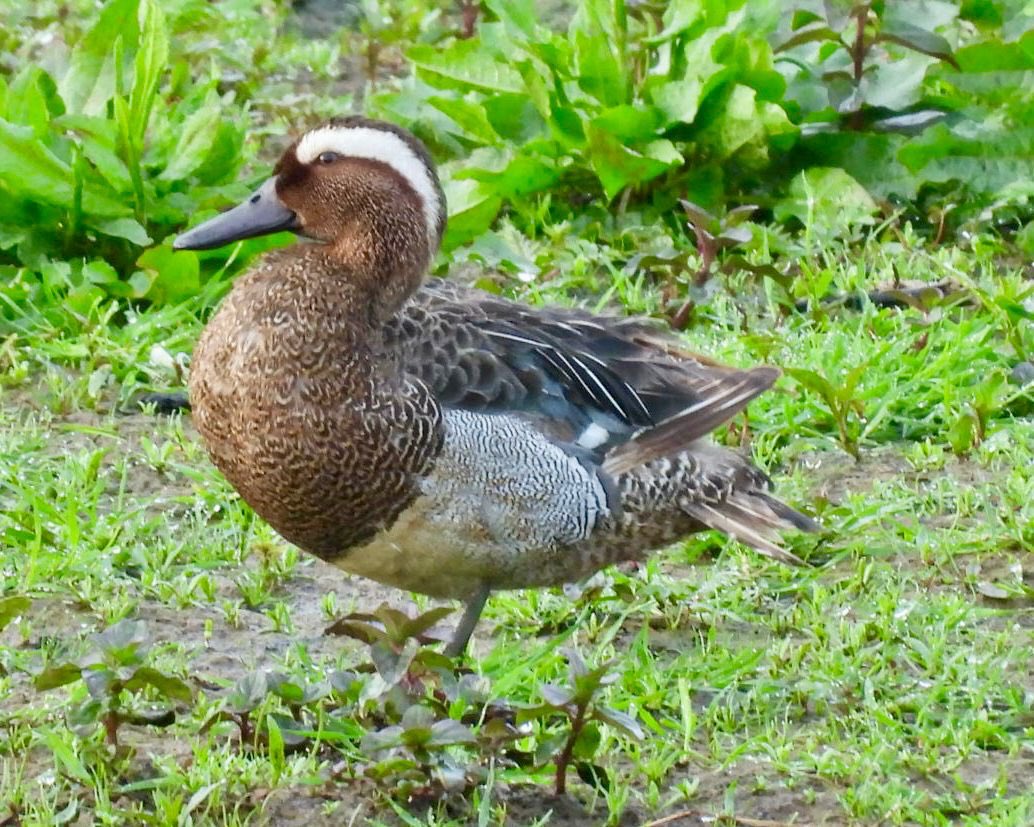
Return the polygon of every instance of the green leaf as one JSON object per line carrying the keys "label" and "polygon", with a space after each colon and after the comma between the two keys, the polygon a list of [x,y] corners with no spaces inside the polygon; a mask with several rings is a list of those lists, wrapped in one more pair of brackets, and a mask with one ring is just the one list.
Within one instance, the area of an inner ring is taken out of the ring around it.
{"label": "green leaf", "polygon": [[29,127],[12,124],[0,119],[0,184],[14,194],[60,206],[71,207],[73,193],[71,168],[51,152]]}
{"label": "green leaf", "polygon": [[681,166],[684,159],[671,142],[665,139],[655,141],[635,149],[626,146],[605,129],[592,122],[586,128],[589,146],[589,161],[601,183],[608,199],[612,199],[627,186],[647,182],[669,170]]}
{"label": "green leaf", "polygon": [[969,452],[978,442],[980,424],[976,413],[971,410],[965,410],[955,421],[947,431],[947,439],[954,453],[958,455],[963,455]]}
{"label": "green leaf", "polygon": [[[70,209],[73,202],[73,175],[71,167],[55,155],[35,136],[30,128],[15,125],[0,119],[0,181],[13,195]],[[132,210],[100,181],[86,181],[82,193],[82,206],[85,213],[105,217],[125,215]]]}
{"label": "green leaf", "polygon": [[50,130],[51,119],[62,114],[64,110],[64,105],[57,93],[54,82],[48,74],[36,66],[28,65],[12,79],[8,92],[6,118],[12,122],[31,127],[38,138],[44,139]]}
{"label": "green leaf", "polygon": [[125,239],[138,246],[146,246],[152,243],[152,240],[143,226],[133,218],[125,217],[100,221],[88,220],[91,227],[105,235]]}
{"label": "green leaf", "polygon": [[431,727],[431,733],[426,745],[430,747],[437,747],[455,744],[468,744],[476,742],[476,737],[470,728],[459,721],[449,718],[435,722]]}
{"label": "green leaf", "polygon": [[450,118],[460,127],[462,137],[474,140],[480,143],[493,145],[499,142],[499,136],[489,121],[484,105],[461,98],[453,97],[432,96],[427,98],[427,102],[442,112]]}
{"label": "green leaf", "polygon": [[71,663],[65,663],[55,666],[48,666],[34,678],[33,685],[38,691],[45,691],[72,683],[82,678],[82,670],[78,665]]}
{"label": "green leaf", "polygon": [[914,198],[920,185],[920,179],[897,159],[898,150],[907,143],[907,138],[900,135],[857,132],[840,133],[811,135],[802,139],[801,146],[817,166],[840,167],[858,181],[874,196],[885,198],[892,195],[908,198]]}
{"label": "green leaf", "polygon": [[539,686],[539,692],[542,696],[545,702],[551,706],[558,709],[565,709],[574,699],[574,695],[573,690],[565,687],[561,687],[553,684],[545,683]]}
{"label": "green leaf", "polygon": [[87,769],[74,747],[61,736],[68,734],[56,729],[47,728],[42,730],[42,738],[47,747],[53,755],[62,773],[67,775],[79,782],[84,788],[89,788],[96,780],[94,773]]}
{"label": "green leaf", "polygon": [[103,114],[107,102],[115,91],[115,67],[112,45],[119,38],[123,45],[135,45],[140,34],[137,19],[139,0],[112,0],[106,4],[92,29],[74,46],[68,68],[59,84],[59,91],[70,113]]}
{"label": "green leaf", "polygon": [[535,5],[534,0],[485,0],[485,6],[505,25],[508,32],[526,39],[534,37],[536,31],[538,15]]}
{"label": "green leaf", "polygon": [[827,41],[837,43],[841,42],[840,35],[820,20],[812,23],[802,28],[796,29],[794,34],[786,40],[774,47],[776,53],[787,51],[805,43]]}
{"label": "green leaf", "polygon": [[122,664],[129,664],[138,662],[146,645],[150,642],[150,638],[146,622],[123,619],[92,637],[95,646],[110,657]]}
{"label": "green leaf", "polygon": [[836,405],[838,396],[836,390],[826,378],[815,372],[807,369],[786,367],[784,372],[814,394],[818,395],[831,409]]}
{"label": "green leaf", "polygon": [[399,631],[400,636],[404,638],[415,638],[425,633],[447,616],[453,613],[454,608],[447,606],[431,609],[411,619],[407,619],[403,622]]}
{"label": "green leaf", "polygon": [[259,671],[244,676],[236,684],[226,700],[227,708],[232,712],[239,714],[250,712],[262,703],[268,692],[268,685],[266,673]]}
{"label": "green leaf", "polygon": [[602,740],[602,736],[598,724],[591,720],[584,724],[575,741],[573,752],[574,757],[579,760],[588,761],[595,757]]}
{"label": "green leaf", "polygon": [[406,53],[420,77],[432,85],[441,88],[476,89],[493,93],[523,93],[524,86],[519,72],[508,64],[497,59],[483,48],[479,42],[473,39],[457,41],[445,49],[429,45],[414,45]]}
{"label": "green leaf", "polygon": [[144,686],[150,686],[157,690],[162,697],[190,704],[193,699],[193,694],[189,686],[183,681],[173,676],[169,676],[151,667],[143,666],[136,669],[126,685],[126,689],[133,691]]}
{"label": "green leaf", "polygon": [[214,89],[209,91],[202,106],[188,117],[179,129],[179,138],[166,167],[159,176],[160,180],[173,181],[184,179],[202,165],[215,144],[223,118],[219,98]]}
{"label": "green leaf", "polygon": [[134,62],[134,79],[129,99],[128,122],[133,146],[141,147],[155,99],[159,81],[168,57],[168,40],[162,10],[157,0],[142,0],[142,9],[144,16],[139,47]]}
{"label": "green leaf", "polygon": [[953,55],[951,47],[946,39],[935,33],[903,21],[890,19],[883,19],[876,41],[894,42],[905,47],[942,60],[949,63],[957,69],[961,68]]}
{"label": "green leaf", "polygon": [[0,630],[2,630],[13,620],[19,617],[29,610],[31,606],[31,600],[26,597],[17,595],[0,598]]}
{"label": "green leaf", "polygon": [[197,255],[189,251],[174,251],[168,246],[159,246],[148,249],[137,259],[136,264],[154,277],[147,297],[158,303],[171,303],[193,296],[200,290],[200,267]]}
{"label": "green leaf", "polygon": [[580,87],[605,106],[615,106],[631,102],[629,75],[625,65],[624,3],[619,0],[581,0],[569,27],[569,39],[573,47],[575,59],[575,76]]}
{"label": "green leaf", "polygon": [[766,124],[756,100],[756,89],[737,83],[732,89],[721,114],[717,120],[708,126],[701,140],[705,141],[717,158],[722,159],[729,158],[750,144],[756,144],[763,152],[766,145]]}
{"label": "green leaf", "polygon": [[605,110],[593,119],[594,126],[609,132],[618,140],[627,143],[637,143],[658,137],[659,130],[664,126],[662,112],[655,108],[636,105],[623,104]]}
{"label": "green leaf", "polygon": [[90,136],[84,136],[81,144],[84,155],[105,180],[116,192],[129,194],[132,190],[132,182],[129,169],[113,148]]}
{"label": "green leaf", "polygon": [[466,180],[446,179],[443,184],[450,212],[446,235],[443,246],[446,251],[470,240],[489,228],[496,216],[502,204],[502,199],[492,187],[478,181]]}
{"label": "green leaf", "polygon": [[788,196],[775,204],[774,213],[777,220],[785,221],[793,216],[810,229],[825,233],[834,234],[859,224],[872,224],[877,207],[871,196],[858,182],[842,169],[826,167],[814,167],[799,174],[792,182]]}
{"label": "green leaf", "polygon": [[644,733],[638,721],[632,716],[608,707],[597,707],[594,711],[595,718],[621,731],[630,736],[640,740],[644,738]]}

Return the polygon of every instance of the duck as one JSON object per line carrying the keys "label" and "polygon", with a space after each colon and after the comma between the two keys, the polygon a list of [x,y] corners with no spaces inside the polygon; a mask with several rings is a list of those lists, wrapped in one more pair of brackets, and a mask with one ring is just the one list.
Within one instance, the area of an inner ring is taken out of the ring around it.
{"label": "duck", "polygon": [[174,250],[203,250],[270,233],[292,231],[301,241],[264,254],[234,284],[204,328],[192,356],[188,389],[194,423],[213,463],[254,511],[288,541],[348,573],[435,598],[463,601],[465,608],[446,653],[462,655],[492,591],[550,587],[581,580],[612,564],[635,561],[696,532],[715,529],[785,564],[801,562],[783,543],[784,531],[818,531],[818,523],[773,496],[769,479],[751,460],[713,442],[709,435],[772,386],[781,373],[775,366],[730,367],[691,351],[652,320],[558,306],[532,307],[428,274],[446,229],[446,201],[431,154],[413,133],[390,122],[354,115],[329,120],[301,134],[284,150],[269,179],[242,203],[176,237]]}

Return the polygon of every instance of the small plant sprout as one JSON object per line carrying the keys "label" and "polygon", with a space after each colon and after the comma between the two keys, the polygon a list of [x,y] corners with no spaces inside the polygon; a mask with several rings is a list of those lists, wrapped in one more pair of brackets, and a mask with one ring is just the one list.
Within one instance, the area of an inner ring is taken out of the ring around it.
{"label": "small plant sprout", "polygon": [[630,715],[599,704],[596,695],[617,680],[618,674],[611,670],[615,663],[610,661],[591,669],[573,648],[564,651],[569,663],[569,685],[564,687],[546,683],[539,686],[539,693],[543,699],[543,703],[518,710],[518,723],[535,720],[550,720],[560,716],[567,719],[568,730],[540,743],[537,758],[544,759],[559,746],[559,751],[555,757],[555,793],[565,794],[567,773],[573,761],[580,776],[596,786],[606,787],[606,772],[593,762],[601,742],[599,724],[604,723],[640,740],[644,734],[637,720]]}
{"label": "small plant sprout", "polygon": [[[88,698],[69,712],[69,720],[76,727],[88,729],[99,722],[103,725],[107,743],[115,748],[119,746],[118,731],[124,723],[167,726],[174,722],[175,716],[171,703],[192,704],[193,695],[188,685],[177,677],[166,674],[145,663],[150,639],[144,621],[122,620],[92,638],[93,650],[78,662],[49,666],[36,676],[34,683],[36,690],[44,691],[82,680],[88,690]],[[131,701],[146,694],[154,695],[165,704],[148,708],[139,703],[131,706]]]}

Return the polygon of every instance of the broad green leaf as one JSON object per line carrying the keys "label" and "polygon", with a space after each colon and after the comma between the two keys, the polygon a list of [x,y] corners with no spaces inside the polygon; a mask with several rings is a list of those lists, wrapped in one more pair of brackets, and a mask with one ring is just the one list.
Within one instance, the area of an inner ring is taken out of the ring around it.
{"label": "broad green leaf", "polygon": [[71,168],[51,152],[35,134],[31,127],[15,125],[0,119],[0,185],[14,194],[65,207],[71,207],[73,193]]}
{"label": "broad green leaf", "polygon": [[591,760],[596,754],[599,748],[602,738],[599,726],[595,721],[590,720],[584,724],[575,741],[573,754],[576,759],[586,761]]}
{"label": "broad green leaf", "polygon": [[842,169],[826,167],[814,167],[799,174],[792,182],[788,196],[775,204],[774,213],[777,220],[784,221],[793,217],[809,228],[823,233],[836,234],[858,224],[872,224],[877,207],[871,196],[858,182]]}
{"label": "broad green leaf", "polygon": [[179,128],[179,138],[166,167],[159,176],[160,180],[173,181],[184,179],[204,163],[216,140],[222,120],[222,114],[218,96],[214,89],[209,91],[202,106],[188,117]]}
{"label": "broad green leaf", "polygon": [[145,251],[137,260],[136,264],[146,272],[154,273],[154,277],[148,297],[158,303],[169,303],[182,300],[196,294],[200,288],[200,269],[197,255],[189,251],[173,251],[170,247],[158,246]]}
{"label": "broad green leaf", "polygon": [[121,620],[91,638],[97,648],[124,664],[136,662],[149,643],[150,639],[146,621],[134,621],[127,618]]}
{"label": "broad green leaf", "polygon": [[637,143],[658,137],[662,125],[663,115],[659,110],[639,105],[622,104],[605,110],[593,119],[594,126],[608,131],[617,139],[626,143]]}
{"label": "broad green leaf", "polygon": [[168,57],[168,38],[159,0],[142,0],[141,11],[144,17],[140,35],[140,42],[134,62],[134,79],[129,98],[129,126],[131,139],[135,147],[141,147],[155,99],[159,81]]}
{"label": "broad green leaf", "polygon": [[888,41],[945,61],[959,69],[959,65],[953,55],[951,47],[946,39],[935,33],[905,21],[889,19],[884,19],[877,37],[877,41]]}
{"label": "broad green leaf", "polygon": [[921,180],[897,159],[898,150],[908,142],[904,136],[884,133],[878,134],[862,132],[843,132],[830,134],[815,134],[802,139],[803,148],[818,166],[841,167],[858,181],[874,196],[884,198],[894,195],[906,198],[914,198]]}
{"label": "broad green leaf", "polygon": [[113,121],[105,118],[80,115],[65,115],[54,120],[55,126],[72,133],[78,140],[85,157],[116,192],[129,193],[133,189],[129,169],[117,152],[118,128]]}
{"label": "broad green leaf", "polygon": [[44,691],[66,685],[80,679],[82,675],[82,670],[78,665],[71,663],[65,663],[55,666],[49,666],[36,676],[33,682],[34,687],[40,691]]}
{"label": "broad green leaf", "polygon": [[684,33],[698,22],[706,13],[704,0],[679,0],[666,4],[662,18],[662,30],[657,34],[644,40],[651,46],[662,44]]}
{"label": "broad green leaf", "polygon": [[484,106],[479,103],[456,97],[430,96],[427,102],[451,118],[460,128],[462,137],[468,138],[483,144],[494,145],[499,141],[499,136],[495,131],[488,119]]}
{"label": "broad green leaf", "polygon": [[988,124],[974,127],[964,124],[955,129],[943,124],[937,124],[904,146],[898,156],[904,165],[927,181],[946,181],[957,180],[972,187],[976,192],[995,193],[1021,182],[1034,181],[1034,126],[1009,129]]}
{"label": "broad green leaf", "polygon": [[670,141],[663,139],[655,141],[635,149],[627,147],[606,130],[599,127],[594,123],[590,123],[587,128],[589,147],[589,161],[603,186],[607,198],[612,199],[627,186],[646,182],[683,163],[683,158]]}
{"label": "broad green leaf", "polygon": [[83,278],[94,284],[105,285],[119,281],[119,276],[116,270],[107,262],[103,260],[94,260],[83,265],[82,272]]}
{"label": "broad green leaf", "polygon": [[763,154],[766,147],[766,135],[765,120],[761,117],[756,99],[756,92],[753,88],[740,84],[733,87],[718,119],[709,125],[701,136],[701,141],[707,145],[715,156],[720,159],[729,158],[749,144],[755,144]]}
{"label": "broad green leaf", "polygon": [[543,683],[538,688],[541,695],[546,703],[556,709],[563,709],[574,700],[574,694],[572,689],[548,683]]}
{"label": "broad green leaf", "polygon": [[535,34],[538,16],[534,0],[485,0],[485,5],[506,27],[508,32],[526,39],[531,39]]}
{"label": "broad green leaf", "polygon": [[242,124],[229,121],[224,117],[221,121],[214,141],[203,163],[193,171],[193,177],[200,183],[209,186],[228,182],[237,181],[240,168],[244,157],[245,129]]}
{"label": "broad green leaf", "polygon": [[734,75],[733,71],[716,61],[711,54],[719,32],[713,31],[704,34],[687,45],[683,53],[684,65],[679,75],[671,79],[660,79],[654,84],[648,84],[651,99],[673,122],[692,123],[696,117],[701,101],[719,85]]}
{"label": "broad green leaf", "polygon": [[840,42],[840,35],[820,20],[795,31],[791,37],[775,46],[773,51],[778,52],[787,51],[805,43],[823,41]]}
{"label": "broad green leaf", "polygon": [[31,601],[29,598],[19,595],[8,596],[0,599],[0,630],[7,626],[11,621],[24,614],[31,606]]}
{"label": "broad green leaf", "polygon": [[50,130],[51,118],[64,112],[64,104],[58,96],[54,82],[48,74],[36,66],[27,65],[11,82],[8,94],[6,118],[14,123],[31,127],[38,138],[45,138]]}
{"label": "broad green leaf", "polygon": [[140,35],[137,20],[139,0],[112,0],[106,4],[92,29],[74,46],[68,68],[57,87],[70,113],[102,114],[107,102],[115,91],[115,68],[112,44],[119,38],[124,45],[131,44],[131,53]]}
{"label": "broad green leaf", "polygon": [[640,740],[646,737],[637,719],[630,715],[608,707],[597,707],[594,711],[594,717],[622,731],[626,734]]}
{"label": "broad green leaf", "polygon": [[505,199],[511,199],[543,191],[556,183],[561,178],[562,170],[552,158],[519,154],[494,169],[482,168],[465,169],[457,172],[455,177],[460,180],[467,178],[491,184],[491,189],[498,195]]}
{"label": "broad green leaf", "polygon": [[835,388],[827,379],[814,371],[808,369],[784,367],[785,373],[807,389],[821,398],[830,407],[836,404],[837,396]]}
{"label": "broad green leaf", "polygon": [[126,689],[133,691],[144,686],[150,686],[157,690],[162,697],[189,704],[193,698],[193,694],[189,686],[179,678],[166,675],[151,667],[143,666],[136,669],[126,685]]}
{"label": "broad green leaf", "polygon": [[259,671],[243,676],[236,684],[226,699],[227,708],[231,711],[239,714],[252,711],[264,700],[268,692],[268,683],[266,673]]}
{"label": "broad green leaf", "polygon": [[442,88],[477,89],[494,93],[519,93],[523,91],[523,82],[518,71],[508,64],[496,58],[481,47],[477,40],[459,40],[445,49],[428,45],[416,45],[407,50],[407,56],[420,76],[434,87]]}
{"label": "broad green leaf", "polygon": [[451,607],[437,607],[404,621],[399,631],[400,636],[404,638],[416,637],[423,634],[455,610]]}
{"label": "broad green leaf", "polygon": [[434,723],[431,727],[430,737],[427,742],[428,747],[439,747],[454,744],[468,744],[476,742],[476,737],[471,729],[459,721],[449,718],[445,718]]}
{"label": "broad green leaf", "polygon": [[125,239],[138,246],[145,246],[152,243],[152,239],[142,225],[134,219],[129,217],[116,218],[98,221],[92,220],[88,222],[90,226],[105,235]]}
{"label": "broad green leaf", "polygon": [[445,179],[443,184],[450,212],[446,235],[443,247],[447,250],[472,239],[490,227],[502,204],[502,199],[492,187],[477,181],[467,180]]}
{"label": "broad green leaf", "polygon": [[[73,173],[71,167],[55,155],[35,136],[30,128],[22,127],[0,120],[0,179],[9,192],[17,196],[70,209],[73,202]],[[112,217],[125,215],[131,212],[130,208],[100,181],[87,181],[82,192],[82,209],[89,216]]]}
{"label": "broad green leaf", "polygon": [[906,110],[921,100],[924,93],[924,80],[933,58],[920,54],[908,54],[902,58],[877,64],[865,76],[862,81],[861,96],[867,105],[895,111]]}
{"label": "broad green leaf", "polygon": [[581,0],[569,28],[569,38],[574,48],[575,62],[575,75],[581,88],[605,106],[614,106],[631,102],[629,83],[629,71],[625,59],[625,16],[623,0]]}

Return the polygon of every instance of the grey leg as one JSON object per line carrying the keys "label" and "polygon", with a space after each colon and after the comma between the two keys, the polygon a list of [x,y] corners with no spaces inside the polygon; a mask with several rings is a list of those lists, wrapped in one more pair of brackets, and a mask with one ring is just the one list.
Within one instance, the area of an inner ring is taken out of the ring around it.
{"label": "grey leg", "polygon": [[455,658],[463,653],[476,626],[490,593],[490,587],[484,584],[471,598],[467,603],[461,619],[452,639],[444,651],[447,656]]}

